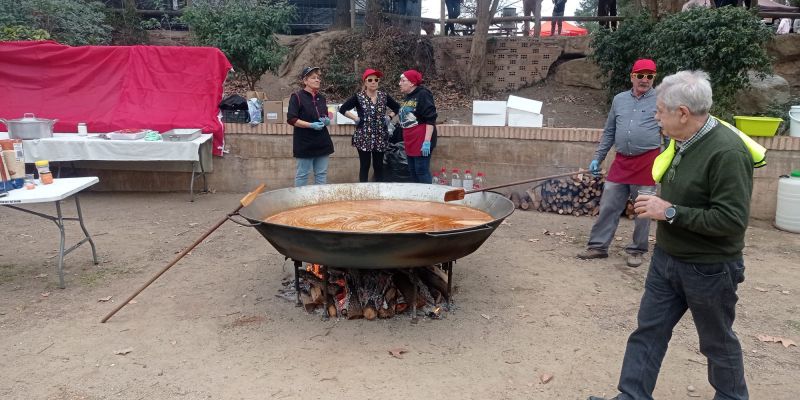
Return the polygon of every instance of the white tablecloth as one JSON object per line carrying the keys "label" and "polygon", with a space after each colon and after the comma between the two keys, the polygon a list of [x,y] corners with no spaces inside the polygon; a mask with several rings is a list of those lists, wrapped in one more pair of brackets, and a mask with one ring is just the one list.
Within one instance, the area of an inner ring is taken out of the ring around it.
{"label": "white tablecloth", "polygon": [[[37,160],[66,161],[94,160],[99,161],[200,161],[199,147],[212,138],[212,134],[204,134],[192,141],[182,142],[133,140],[108,140],[99,138],[97,134],[90,134],[86,136],[79,136],[74,133],[55,133],[52,138],[24,140],[23,145],[26,163],[32,163]],[[7,133],[0,133],[0,139],[8,139]]]}

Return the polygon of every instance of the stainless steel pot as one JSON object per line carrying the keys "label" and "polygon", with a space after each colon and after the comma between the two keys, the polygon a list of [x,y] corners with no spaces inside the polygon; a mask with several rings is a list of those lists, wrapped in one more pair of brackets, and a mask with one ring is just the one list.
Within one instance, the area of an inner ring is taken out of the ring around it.
{"label": "stainless steel pot", "polygon": [[8,120],[0,118],[0,121],[8,127],[9,138],[26,139],[31,139],[48,138],[53,136],[53,128],[58,119],[48,119],[36,118],[33,113],[25,113],[22,119],[10,119]]}
{"label": "stainless steel pot", "polygon": [[502,195],[492,192],[484,192],[467,195],[464,200],[450,203],[465,205],[488,213],[494,219],[486,224],[464,229],[430,232],[392,233],[366,233],[316,230],[263,222],[265,218],[289,209],[336,201],[380,199],[397,200],[413,200],[443,202],[444,193],[453,187],[435,185],[404,183],[353,183],[309,186],[281,189],[262,194],[248,206],[238,212],[246,219],[284,256],[297,260],[337,267],[358,268],[386,268],[417,267],[452,261],[463,257],[477,250],[506,217],[514,211],[513,203]]}

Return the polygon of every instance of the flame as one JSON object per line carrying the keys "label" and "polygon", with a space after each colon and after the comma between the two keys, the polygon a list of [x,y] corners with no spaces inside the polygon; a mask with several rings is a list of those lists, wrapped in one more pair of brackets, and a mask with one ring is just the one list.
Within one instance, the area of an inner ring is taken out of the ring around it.
{"label": "flame", "polygon": [[309,272],[313,273],[314,275],[320,279],[324,279],[322,272],[321,273],[322,268],[325,268],[320,264],[307,264],[306,267],[306,271]]}

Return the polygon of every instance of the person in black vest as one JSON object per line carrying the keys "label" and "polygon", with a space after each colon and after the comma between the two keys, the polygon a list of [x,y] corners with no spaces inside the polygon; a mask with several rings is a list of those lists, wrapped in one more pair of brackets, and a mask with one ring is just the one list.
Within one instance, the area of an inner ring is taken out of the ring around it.
{"label": "person in black vest", "polygon": [[414,182],[432,184],[432,176],[430,170],[431,153],[436,144],[436,120],[438,116],[432,93],[427,88],[420,86],[422,82],[422,74],[415,70],[407,70],[401,74],[399,82],[400,91],[406,95],[400,106],[399,118],[403,131],[404,145],[408,160],[409,171]]}
{"label": "person in black vest", "polygon": [[326,98],[319,93],[321,82],[321,69],[317,67],[304,67],[300,77],[304,87],[290,96],[286,122],[294,127],[293,134],[293,155],[297,160],[295,183],[296,187],[307,185],[310,172],[314,171],[314,184],[326,184],[329,157],[334,151],[333,143],[327,128],[330,122],[327,112]]}

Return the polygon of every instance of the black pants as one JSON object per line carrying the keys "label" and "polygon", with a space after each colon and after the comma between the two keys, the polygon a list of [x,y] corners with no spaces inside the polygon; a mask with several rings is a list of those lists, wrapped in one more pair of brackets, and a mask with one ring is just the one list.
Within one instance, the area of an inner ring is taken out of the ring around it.
{"label": "black pants", "polygon": [[372,151],[373,152],[358,150],[360,164],[359,177],[359,182],[369,182],[369,171],[371,162],[374,172],[374,177],[376,182],[384,182],[383,173],[383,162],[384,152]]}
{"label": "black pants", "polygon": [[688,309],[691,313],[699,338],[700,352],[708,358],[708,380],[716,392],[714,400],[745,400],[749,398],[745,380],[742,350],[738,339],[732,328],[735,317],[735,307],[738,300],[737,287],[744,279],[744,265],[742,260],[712,264],[693,264],[685,263],[671,256],[656,245],[645,283],[645,289],[638,314],[638,327],[629,338],[625,354],[618,388],[621,394],[617,397],[621,400],[651,400],[659,371],[675,326]]}

